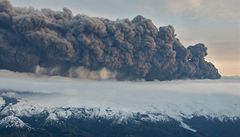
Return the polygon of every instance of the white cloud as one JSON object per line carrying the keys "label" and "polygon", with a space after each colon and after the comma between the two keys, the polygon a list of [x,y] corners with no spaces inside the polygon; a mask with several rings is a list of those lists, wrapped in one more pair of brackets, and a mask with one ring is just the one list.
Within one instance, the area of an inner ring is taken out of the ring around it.
{"label": "white cloud", "polygon": [[[54,77],[42,77],[38,78],[30,76],[31,77],[22,75],[14,78],[13,77],[9,78],[5,75],[4,77],[0,77],[0,89],[12,89],[20,92],[16,93],[17,98],[20,98],[32,104],[45,107],[84,107],[91,108],[100,107],[101,109],[110,108],[128,112],[162,112],[173,116],[182,112],[189,115],[197,112],[200,114],[215,114],[222,115],[239,116],[240,112],[240,92],[239,78],[234,79],[210,80],[187,80],[167,81],[161,82],[157,81],[153,82],[132,82],[126,81],[122,82],[112,81],[94,81]],[[22,91],[29,91],[24,94],[20,94]]]}

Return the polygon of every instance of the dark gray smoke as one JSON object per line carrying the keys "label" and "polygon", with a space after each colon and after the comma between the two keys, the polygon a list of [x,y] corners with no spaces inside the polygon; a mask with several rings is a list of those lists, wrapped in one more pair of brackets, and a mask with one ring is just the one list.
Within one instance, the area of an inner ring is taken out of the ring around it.
{"label": "dark gray smoke", "polygon": [[74,68],[83,68],[95,72],[104,69],[115,73],[117,79],[128,79],[133,80],[137,79],[154,80],[165,80],[189,78],[193,79],[206,78],[213,79],[220,78],[220,75],[212,63],[206,62],[204,58],[207,54],[207,48],[202,44],[198,44],[185,48],[176,37],[174,28],[171,25],[158,28],[153,24],[151,20],[147,19],[142,16],[136,16],[133,20],[125,19],[113,21],[103,18],[91,17],[84,15],[79,15],[73,16],[71,10],[65,8],[61,11],[53,11],[50,9],[37,10],[32,8],[20,8],[14,7],[6,0],[1,0],[0,5],[0,69],[7,69],[22,72],[36,72],[37,67],[56,70],[50,75],[58,75],[69,76],[70,71]]}

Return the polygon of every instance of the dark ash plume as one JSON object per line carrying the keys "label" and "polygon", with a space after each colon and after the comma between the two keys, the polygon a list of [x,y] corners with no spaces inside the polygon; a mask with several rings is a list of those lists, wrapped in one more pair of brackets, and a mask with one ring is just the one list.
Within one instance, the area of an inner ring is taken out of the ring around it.
{"label": "dark ash plume", "polygon": [[38,10],[31,8],[20,8],[14,7],[6,0],[1,0],[0,5],[0,69],[7,69],[22,72],[36,72],[36,68],[45,68],[45,70],[54,70],[54,73],[49,73],[49,75],[59,75],[68,76],[72,75],[71,70],[78,68],[83,68],[89,72],[96,72],[105,69],[108,71],[113,72],[117,79],[123,80],[126,79],[133,80],[137,79],[154,80],[165,80],[189,78],[192,79],[200,79],[204,78],[215,79],[220,78],[220,75],[212,63],[206,62],[204,58],[207,54],[207,48],[202,44],[198,44],[185,48],[176,37],[174,28],[171,25],[158,28],[153,24],[151,20],[147,19],[142,16],[136,16],[133,20],[125,19],[113,21],[107,19],[85,16],[87,15],[80,15],[73,16],[72,12],[66,8],[61,11],[53,11],[49,9]]}

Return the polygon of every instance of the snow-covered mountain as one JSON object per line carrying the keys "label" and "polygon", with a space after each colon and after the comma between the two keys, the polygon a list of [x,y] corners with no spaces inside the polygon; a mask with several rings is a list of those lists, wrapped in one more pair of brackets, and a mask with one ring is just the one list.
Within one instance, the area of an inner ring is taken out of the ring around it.
{"label": "snow-covered mountain", "polygon": [[28,127],[22,120],[17,117],[10,115],[11,116],[7,116],[2,119],[1,118],[0,125],[3,129],[4,128],[21,128]]}
{"label": "snow-covered mountain", "polygon": [[19,136],[14,133],[21,133],[21,135],[31,136],[43,134],[46,136],[129,136],[162,136],[171,137],[175,136],[192,137],[239,137],[240,133],[240,90],[239,79],[223,79],[215,81],[208,80],[156,82],[127,82],[105,81],[97,81],[75,80],[57,77],[53,78],[15,77],[10,78],[2,77],[0,80],[0,135],[5,136],[10,133],[14,136]]}

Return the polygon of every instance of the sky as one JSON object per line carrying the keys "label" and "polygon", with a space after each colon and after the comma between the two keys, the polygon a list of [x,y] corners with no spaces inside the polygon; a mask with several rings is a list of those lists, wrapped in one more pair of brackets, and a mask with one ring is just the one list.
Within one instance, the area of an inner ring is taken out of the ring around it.
{"label": "sky", "polygon": [[226,76],[235,75],[240,75],[240,4],[240,0],[10,0],[14,6],[34,7],[39,9],[42,8],[50,8],[56,10],[62,10],[63,6],[72,10],[74,14],[85,14],[91,16],[108,18],[112,20],[127,18],[131,19],[137,15],[141,15],[152,20],[157,27],[169,25],[170,24],[174,26],[176,31],[177,36],[185,46],[193,45],[199,43],[204,43],[208,48],[208,53],[207,60],[214,63],[214,64],[219,70],[221,74]]}

